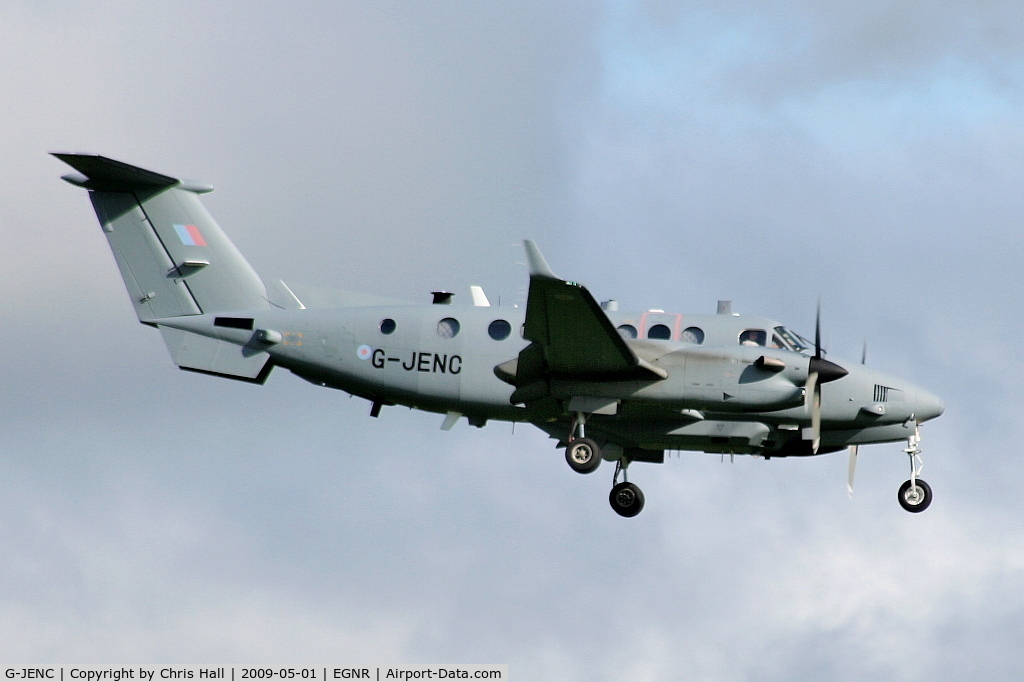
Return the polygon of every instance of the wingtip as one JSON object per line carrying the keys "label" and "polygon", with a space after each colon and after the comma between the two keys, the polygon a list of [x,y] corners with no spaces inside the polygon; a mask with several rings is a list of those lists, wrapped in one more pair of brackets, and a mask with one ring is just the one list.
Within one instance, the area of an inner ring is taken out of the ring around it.
{"label": "wingtip", "polygon": [[527,239],[523,243],[528,259],[531,276],[542,276],[557,279],[540,250],[534,241]]}
{"label": "wingtip", "polygon": [[48,154],[72,166],[72,161],[76,159],[87,158],[101,158],[99,155],[88,152],[66,152],[50,151]]}

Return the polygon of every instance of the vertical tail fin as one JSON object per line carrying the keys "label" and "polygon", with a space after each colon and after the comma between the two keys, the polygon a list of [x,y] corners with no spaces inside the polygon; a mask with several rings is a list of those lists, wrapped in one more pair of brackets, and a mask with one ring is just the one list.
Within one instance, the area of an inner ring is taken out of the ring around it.
{"label": "vertical tail fin", "polygon": [[160,320],[213,313],[253,311],[272,308],[263,282],[200,202],[199,195],[213,190],[211,186],[193,184],[99,156],[79,154],[53,154],[80,172],[62,177],[69,182],[89,190],[91,202],[111,247],[139,320],[160,328],[173,361],[183,369],[259,383],[263,383],[273,366],[267,353],[248,354],[234,343],[162,325]]}
{"label": "vertical tail fin", "polygon": [[88,189],[95,211],[109,242],[140,321],[154,322],[162,318],[208,313],[264,309],[270,307],[264,283],[218,225],[199,200],[199,194],[211,191],[213,187],[188,183],[100,156],[77,154],[53,154],[80,172],[63,177],[69,182]]}

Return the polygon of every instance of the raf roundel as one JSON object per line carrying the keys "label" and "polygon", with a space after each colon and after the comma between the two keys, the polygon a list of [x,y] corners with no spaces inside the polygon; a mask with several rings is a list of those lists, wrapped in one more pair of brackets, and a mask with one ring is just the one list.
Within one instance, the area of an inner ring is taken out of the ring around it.
{"label": "raf roundel", "polygon": [[372,348],[367,345],[362,345],[357,349],[357,353],[358,357],[362,360],[369,360],[372,354]]}

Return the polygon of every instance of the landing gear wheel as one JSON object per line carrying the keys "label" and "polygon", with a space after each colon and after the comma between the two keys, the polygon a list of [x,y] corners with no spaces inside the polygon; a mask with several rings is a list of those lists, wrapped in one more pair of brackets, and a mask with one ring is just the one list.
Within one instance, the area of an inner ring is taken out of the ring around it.
{"label": "landing gear wheel", "polygon": [[916,479],[916,486],[912,484],[911,480],[906,481],[900,488],[898,494],[898,499],[901,506],[908,512],[917,513],[921,512],[928,508],[932,500],[932,492],[930,487],[923,479]]}
{"label": "landing gear wheel", "polygon": [[597,469],[601,462],[601,449],[596,442],[588,438],[577,438],[570,442],[566,448],[566,460],[570,467],[578,473],[585,474],[591,473]]}
{"label": "landing gear wheel", "polygon": [[628,482],[622,482],[615,485],[612,489],[609,498],[610,504],[615,512],[624,517],[630,518],[635,516],[641,512],[644,506],[644,497],[642,492],[639,487],[632,483]]}

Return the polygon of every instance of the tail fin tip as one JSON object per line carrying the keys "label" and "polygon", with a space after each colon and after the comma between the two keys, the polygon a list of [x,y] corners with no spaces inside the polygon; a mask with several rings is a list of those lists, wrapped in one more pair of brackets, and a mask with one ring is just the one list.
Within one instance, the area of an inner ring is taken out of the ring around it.
{"label": "tail fin tip", "polygon": [[88,189],[107,191],[132,191],[142,189],[157,189],[180,184],[178,179],[98,155],[78,153],[52,153],[52,155],[78,171],[81,175],[64,176],[65,180]]}

